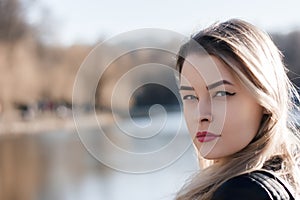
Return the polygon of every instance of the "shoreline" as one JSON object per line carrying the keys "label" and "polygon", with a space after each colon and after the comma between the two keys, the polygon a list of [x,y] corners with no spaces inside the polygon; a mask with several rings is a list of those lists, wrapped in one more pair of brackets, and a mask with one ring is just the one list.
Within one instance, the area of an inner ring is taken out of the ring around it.
{"label": "shoreline", "polygon": [[[47,115],[41,116],[35,118],[31,120],[26,120],[4,121],[0,121],[0,135],[15,134],[40,134],[44,132],[50,131],[61,130],[61,129],[66,130],[76,130],[75,120],[73,115],[64,118],[53,115]],[[99,125],[95,120],[95,113],[88,113],[81,116],[84,121],[85,125],[91,127]],[[96,113],[97,120],[100,121],[101,119],[101,124],[108,125],[113,122],[113,116],[108,113]]]}

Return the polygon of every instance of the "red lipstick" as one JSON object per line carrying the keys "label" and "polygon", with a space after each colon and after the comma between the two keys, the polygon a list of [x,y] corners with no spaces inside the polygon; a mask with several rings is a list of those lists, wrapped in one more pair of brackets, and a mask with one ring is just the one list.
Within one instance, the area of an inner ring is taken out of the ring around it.
{"label": "red lipstick", "polygon": [[197,140],[202,143],[204,142],[208,142],[213,140],[221,136],[219,135],[218,135],[205,131],[201,131],[203,132],[198,132],[196,135]]}

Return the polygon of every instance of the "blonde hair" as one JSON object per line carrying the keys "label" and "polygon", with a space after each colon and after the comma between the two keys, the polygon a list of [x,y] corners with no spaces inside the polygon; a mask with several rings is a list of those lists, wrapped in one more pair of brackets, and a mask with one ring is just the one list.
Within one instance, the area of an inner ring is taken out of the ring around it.
{"label": "blonde hair", "polygon": [[299,151],[299,134],[292,113],[298,108],[293,101],[293,99],[299,99],[297,91],[286,75],[286,69],[282,60],[282,55],[271,39],[266,33],[254,26],[242,20],[232,19],[222,23],[217,23],[201,31],[195,35],[186,43],[182,46],[178,54],[177,63],[177,69],[181,72],[185,57],[190,53],[196,50],[191,48],[191,43],[195,42],[201,46],[208,54],[216,56],[229,67],[252,94],[256,98],[258,103],[264,108],[264,115],[258,133],[248,146],[230,156],[223,163],[214,163],[214,161],[204,159],[199,157],[201,170],[189,180],[177,195],[177,199],[210,199],[217,188],[228,179],[238,175],[260,169],[273,170],[276,174],[284,179],[292,186],[295,191],[300,191],[299,183],[300,177],[298,160],[297,155]]}

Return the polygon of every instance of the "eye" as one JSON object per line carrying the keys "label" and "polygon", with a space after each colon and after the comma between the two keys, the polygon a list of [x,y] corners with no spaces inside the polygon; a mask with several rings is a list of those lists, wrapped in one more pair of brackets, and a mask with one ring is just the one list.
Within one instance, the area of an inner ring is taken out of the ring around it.
{"label": "eye", "polygon": [[197,97],[193,95],[185,95],[184,97],[183,95],[183,100],[198,100],[198,97]]}
{"label": "eye", "polygon": [[225,91],[217,91],[213,97],[219,97],[228,96],[232,96],[236,94],[237,93],[232,93]]}

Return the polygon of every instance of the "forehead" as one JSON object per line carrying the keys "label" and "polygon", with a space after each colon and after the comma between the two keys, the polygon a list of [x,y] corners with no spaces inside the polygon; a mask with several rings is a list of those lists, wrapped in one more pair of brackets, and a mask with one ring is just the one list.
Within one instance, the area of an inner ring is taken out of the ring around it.
{"label": "forehead", "polygon": [[222,80],[227,80],[232,82],[236,82],[236,78],[230,70],[228,66],[216,57],[211,55],[193,54],[189,54],[186,58],[184,63],[183,63],[181,75],[181,83],[184,84],[189,85],[195,83],[196,85],[199,81],[203,81],[208,85],[215,82]]}

